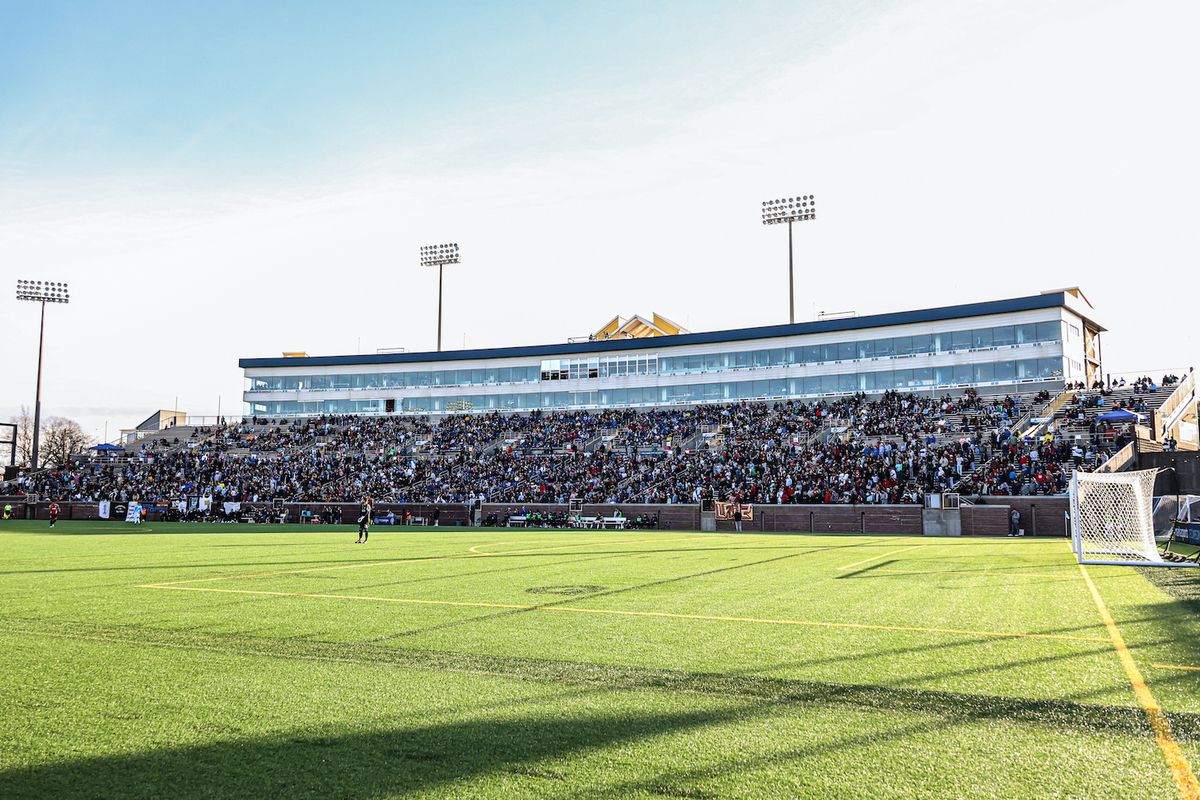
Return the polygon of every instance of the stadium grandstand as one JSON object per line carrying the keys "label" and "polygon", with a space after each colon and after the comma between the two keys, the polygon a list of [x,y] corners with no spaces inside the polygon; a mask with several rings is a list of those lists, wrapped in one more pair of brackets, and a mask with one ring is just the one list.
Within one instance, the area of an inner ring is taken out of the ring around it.
{"label": "stadium grandstand", "polygon": [[[485,503],[499,520],[515,506],[585,504],[699,507],[714,502],[754,505],[921,505],[945,493],[985,498],[1065,496],[1073,471],[1102,469],[1140,440],[1142,450],[1175,449],[1180,440],[1158,415],[1184,389],[1194,394],[1194,376],[1105,380],[1097,324],[1082,291],[1070,289],[1015,299],[873,316],[706,334],[689,333],[662,316],[615,318],[585,342],[477,351],[241,360],[248,380],[245,418],[192,427],[180,412],[171,412],[169,424],[145,424],[127,449],[97,451],[11,482],[4,494],[85,503],[139,503],[163,518],[267,518],[278,504],[355,503],[367,495],[378,503],[473,507],[464,519],[483,523]],[[312,518],[313,510],[295,507],[292,518]]]}

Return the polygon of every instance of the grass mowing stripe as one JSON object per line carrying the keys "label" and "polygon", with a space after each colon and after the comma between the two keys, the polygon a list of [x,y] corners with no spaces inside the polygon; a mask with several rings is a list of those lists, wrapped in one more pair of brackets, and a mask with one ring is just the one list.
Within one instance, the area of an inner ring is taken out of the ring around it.
{"label": "grass mowing stripe", "polygon": [[1173,735],[1170,722],[1147,685],[1115,622],[1084,565],[1078,565],[1102,620],[1106,627],[1122,667],[1147,718],[1176,784],[1181,800],[1200,800],[1200,784]]}
{"label": "grass mowing stripe", "polygon": [[536,548],[499,554],[471,553],[456,553],[451,555],[361,562],[291,570],[285,570],[239,575],[230,575],[174,581],[160,584],[162,586],[244,579],[361,568],[409,563],[466,559],[527,554],[598,544],[631,544],[654,543],[668,541],[683,541],[683,539],[651,539],[647,540],[628,540],[615,542],[608,540],[593,541],[552,547]]}
{"label": "grass mowing stripe", "polygon": [[1172,665],[1155,663],[1150,666],[1159,669],[1193,671],[1200,671],[1200,666],[1178,665]]}
{"label": "grass mowing stripe", "polygon": [[[146,584],[135,588],[306,598],[350,600],[419,605],[490,608],[529,612],[557,612],[620,616],[652,617],[673,619],[816,627],[836,629],[853,629],[927,633],[992,638],[1026,638],[1084,642],[1109,642],[1105,638],[1042,633],[1012,632],[980,630],[833,622],[812,620],[778,619],[732,616],[687,614],[668,612],[588,608],[551,604],[533,605],[386,597],[343,594],[296,592]],[[594,594],[559,601],[563,603],[598,596]]]}
{"label": "grass mowing stripe", "polygon": [[[650,587],[660,586],[697,578],[794,558],[801,555],[822,552],[828,548],[816,548],[765,559],[665,578],[615,589],[610,589],[582,594],[557,601],[544,603],[531,606],[496,604],[497,613],[487,614],[416,629],[405,630],[394,634],[378,637],[374,641],[410,636],[485,622],[492,622],[502,617],[561,608],[575,602],[630,592]],[[857,547],[867,543],[857,543],[840,547]]]}
{"label": "grass mowing stripe", "polygon": [[[925,713],[949,721],[1009,720],[1080,731],[1106,730],[1129,736],[1145,736],[1146,718],[1135,708],[1066,700],[1017,698],[973,693],[840,683],[611,664],[392,647],[365,643],[323,642],[305,638],[254,637],[241,634],[218,634],[199,631],[99,625],[32,619],[0,620],[0,635],[45,637],[101,643],[215,652],[238,656],[355,663],[391,664],[402,668],[483,674],[560,684],[589,686],[617,690],[648,690],[764,700],[786,704]],[[1191,741],[1200,741],[1200,714],[1179,713],[1176,718],[1180,735]]]}

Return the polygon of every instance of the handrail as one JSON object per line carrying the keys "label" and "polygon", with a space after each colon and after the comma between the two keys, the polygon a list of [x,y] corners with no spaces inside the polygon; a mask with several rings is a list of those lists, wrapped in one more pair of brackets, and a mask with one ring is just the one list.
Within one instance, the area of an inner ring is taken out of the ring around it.
{"label": "handrail", "polygon": [[1195,372],[1191,372],[1178,384],[1167,398],[1158,408],[1155,412],[1156,417],[1163,420],[1161,427],[1162,439],[1166,437],[1197,400]]}
{"label": "handrail", "polygon": [[1136,441],[1131,441],[1094,470],[1099,473],[1113,473],[1121,471],[1123,468],[1136,459],[1137,452]]}

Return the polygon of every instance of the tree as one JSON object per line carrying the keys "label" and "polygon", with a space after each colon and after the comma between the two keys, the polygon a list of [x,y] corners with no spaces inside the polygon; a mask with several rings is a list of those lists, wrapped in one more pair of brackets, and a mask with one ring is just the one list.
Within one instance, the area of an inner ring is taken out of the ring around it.
{"label": "tree", "polygon": [[9,420],[17,425],[16,462],[18,466],[29,466],[32,456],[32,432],[33,428],[32,415],[27,406],[22,405],[18,414]]}
{"label": "tree", "polygon": [[85,433],[78,422],[64,417],[53,417],[43,426],[40,447],[41,451],[40,456],[43,466],[62,466],[74,455],[84,452],[93,442],[92,437]]}

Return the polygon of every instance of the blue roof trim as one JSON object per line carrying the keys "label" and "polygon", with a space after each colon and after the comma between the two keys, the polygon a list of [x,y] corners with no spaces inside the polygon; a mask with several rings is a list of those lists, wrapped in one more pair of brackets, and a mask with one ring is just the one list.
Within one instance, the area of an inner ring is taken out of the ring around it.
{"label": "blue roof trim", "polygon": [[940,321],[996,314],[1066,306],[1064,292],[1054,292],[1025,297],[843,319],[686,334],[645,339],[631,339],[435,352],[296,357],[244,358],[239,360],[239,368],[338,366],[440,362],[486,359],[557,356],[668,348],[688,345],[732,342]]}

